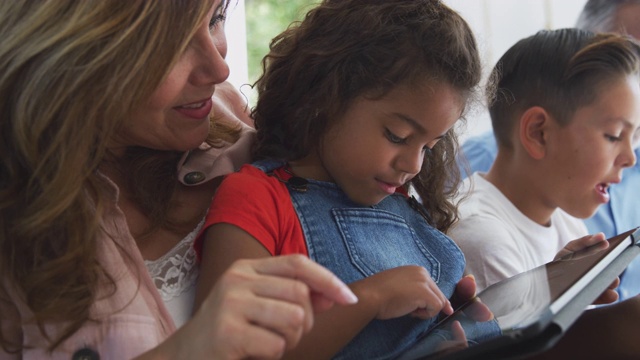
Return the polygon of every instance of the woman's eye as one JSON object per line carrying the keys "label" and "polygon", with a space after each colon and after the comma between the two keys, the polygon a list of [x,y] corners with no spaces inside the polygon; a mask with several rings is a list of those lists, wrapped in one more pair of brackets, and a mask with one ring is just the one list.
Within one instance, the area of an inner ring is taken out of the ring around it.
{"label": "woman's eye", "polygon": [[215,10],[209,23],[209,27],[210,31],[213,30],[226,19],[226,14],[225,7],[221,4],[219,4],[217,8]]}
{"label": "woman's eye", "polygon": [[212,18],[209,23],[209,29],[212,30],[213,30],[226,19],[225,15],[223,14],[215,14]]}
{"label": "woman's eye", "polygon": [[396,144],[402,144],[406,143],[406,138],[402,138],[394,134],[390,131],[387,129],[385,129],[385,135],[390,142]]}

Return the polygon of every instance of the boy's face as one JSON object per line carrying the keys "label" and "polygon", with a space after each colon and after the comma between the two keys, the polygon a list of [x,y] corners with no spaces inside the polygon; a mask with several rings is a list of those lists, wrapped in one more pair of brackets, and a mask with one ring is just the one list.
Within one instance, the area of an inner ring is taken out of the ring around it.
{"label": "boy's face", "polygon": [[548,185],[552,193],[548,200],[556,202],[555,206],[559,207],[573,216],[584,218],[590,217],[596,210],[598,206],[609,201],[608,186],[620,182],[623,168],[632,166],[636,160],[633,150],[634,143],[637,139],[640,122],[640,86],[637,78],[629,76],[608,84],[603,85],[595,102],[587,106],[577,109],[569,124],[564,127],[555,126],[554,131],[549,134],[547,160],[549,165],[547,177]]}
{"label": "boy's face", "polygon": [[437,84],[433,86],[422,88],[399,86],[381,98],[372,100],[364,97],[356,98],[344,114],[325,135],[318,153],[319,180],[333,181],[338,184],[351,200],[362,205],[370,205],[377,204],[415,176],[421,169],[424,157],[429,155],[429,150],[438,142],[460,117],[463,107],[462,99],[456,91],[448,85]]}

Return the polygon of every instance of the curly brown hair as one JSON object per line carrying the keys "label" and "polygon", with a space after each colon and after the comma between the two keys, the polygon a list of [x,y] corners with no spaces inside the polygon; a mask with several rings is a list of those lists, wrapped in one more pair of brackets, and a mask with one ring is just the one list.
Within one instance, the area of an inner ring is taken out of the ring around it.
{"label": "curly brown hair", "polygon": [[[419,86],[430,82],[448,84],[458,91],[465,103],[476,95],[476,89],[481,77],[481,66],[475,38],[467,23],[455,12],[438,0],[326,0],[309,12],[302,21],[294,24],[272,40],[269,53],[263,60],[264,74],[257,80],[258,102],[252,112],[257,130],[257,143],[254,149],[254,159],[273,158],[290,161],[302,158],[319,146],[322,137],[335,119],[340,117],[358,96],[383,96],[399,85]],[[456,133],[451,129],[425,159],[421,171],[411,182],[428,211],[434,226],[444,232],[457,220],[457,209],[453,201],[461,177],[455,161],[458,146]]]}

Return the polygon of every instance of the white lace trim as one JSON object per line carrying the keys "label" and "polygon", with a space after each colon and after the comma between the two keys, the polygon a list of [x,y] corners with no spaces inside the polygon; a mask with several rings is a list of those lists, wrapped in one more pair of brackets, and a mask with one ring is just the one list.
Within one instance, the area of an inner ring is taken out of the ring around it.
{"label": "white lace trim", "polygon": [[165,303],[179,296],[184,292],[195,286],[199,273],[196,261],[196,253],[193,247],[194,240],[204,223],[204,218],[191,233],[190,233],[168,252],[157,260],[145,260],[145,264],[162,298]]}

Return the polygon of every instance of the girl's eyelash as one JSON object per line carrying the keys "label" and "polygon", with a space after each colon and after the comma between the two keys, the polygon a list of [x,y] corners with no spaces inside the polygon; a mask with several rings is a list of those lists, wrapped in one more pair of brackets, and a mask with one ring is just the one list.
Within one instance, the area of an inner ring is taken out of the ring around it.
{"label": "girl's eyelash", "polygon": [[395,144],[402,144],[406,143],[406,138],[402,138],[392,133],[390,130],[386,129],[385,130],[385,135],[389,141]]}

